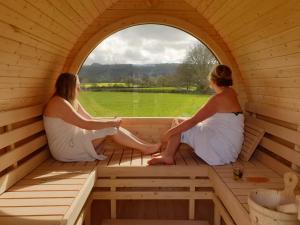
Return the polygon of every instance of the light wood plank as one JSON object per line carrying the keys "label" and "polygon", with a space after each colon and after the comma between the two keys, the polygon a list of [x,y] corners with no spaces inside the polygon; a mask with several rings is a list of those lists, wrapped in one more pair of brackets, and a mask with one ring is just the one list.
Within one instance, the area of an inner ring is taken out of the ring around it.
{"label": "light wood plank", "polygon": [[248,213],[238,201],[232,193],[228,187],[227,189],[224,183],[214,170],[212,168],[209,170],[210,178],[211,178],[214,189],[217,195],[221,200],[224,205],[237,224],[249,225],[251,224],[250,219]]}
{"label": "light wood plank", "polygon": [[74,191],[78,191],[80,190],[82,185],[62,185],[45,185],[39,184],[35,185],[14,185],[11,189],[10,187],[9,191],[18,192],[26,191],[24,192],[31,191]]}
{"label": "light wood plank", "polygon": [[95,170],[93,171],[92,171],[89,177],[86,182],[82,187],[80,191],[74,200],[71,206],[65,214],[63,219],[62,224],[71,225],[73,225],[75,222],[82,209],[90,194],[94,186],[96,179],[97,175],[96,174],[97,171]]}
{"label": "light wood plank", "polygon": [[0,194],[2,194],[4,192],[13,185],[19,180],[23,178],[25,176],[35,168],[41,163],[49,157],[49,152],[48,150],[44,150],[32,158],[21,165],[17,167],[17,168],[6,174],[0,178],[0,185],[1,183],[0,190]]}
{"label": "light wood plank", "polygon": [[19,224],[26,225],[41,225],[39,224],[48,225],[59,225],[60,222],[62,218],[62,216],[20,216],[16,217],[6,216],[2,216],[1,215],[0,220],[1,225],[21,225]]}
{"label": "light wood plank", "polygon": [[43,107],[42,105],[39,105],[35,106],[19,109],[7,111],[4,111],[0,112],[0,126],[4,126],[10,124],[11,124],[24,120],[32,118],[38,116],[42,114]]}
{"label": "light wood plank", "polygon": [[67,206],[55,206],[49,207],[51,206],[47,207],[0,207],[0,216],[8,216],[6,215],[15,216],[45,216],[50,215],[48,216],[55,215],[64,215],[68,208]]}
{"label": "light wood plank", "polygon": [[120,199],[124,200],[133,199],[145,200],[156,199],[186,199],[212,199],[212,192],[183,192],[185,191],[179,192],[166,192],[168,191],[160,192],[150,192],[152,191],[146,192],[123,192],[119,191],[117,192],[97,192],[93,193],[94,200],[95,199]]}
{"label": "light wood plank", "polygon": [[25,199],[44,198],[63,198],[76,197],[78,193],[78,191],[36,191],[34,192],[30,191],[28,192],[6,192],[1,195],[0,194],[0,199]]}
{"label": "light wood plank", "polygon": [[95,184],[95,187],[188,187],[192,186],[199,187],[209,187],[211,186],[211,182],[207,179],[143,179],[139,178],[141,179],[108,179],[110,180],[102,179],[98,179]]}
{"label": "light wood plank", "polygon": [[247,103],[246,106],[246,110],[260,114],[266,116],[274,118],[280,120],[300,125],[300,122],[299,113],[291,111],[283,110],[277,107],[267,106],[263,104],[257,103]]}
{"label": "light wood plank", "polygon": [[0,171],[19,161],[21,159],[30,154],[36,150],[44,146],[47,142],[46,136],[44,135],[43,135],[26,144],[19,147],[13,150],[12,150],[1,156],[0,161]]}
{"label": "light wood plank", "polygon": [[207,177],[208,175],[208,170],[209,166],[208,165],[186,166],[177,166],[173,165],[175,166],[160,166],[138,167],[128,167],[124,168],[116,167],[98,167],[98,177],[106,177],[115,176],[116,174],[121,177],[139,177],[152,176],[173,177],[191,177],[191,176],[195,177],[199,176],[200,177]]}
{"label": "light wood plank", "polygon": [[248,117],[247,120],[257,126],[262,128],[267,132],[286,140],[296,144],[300,144],[300,134],[296,131],[271,123],[263,120],[254,118],[252,117]]}
{"label": "light wood plank", "polygon": [[0,207],[16,207],[25,206],[29,207],[34,206],[70,206],[73,201],[73,198],[40,198],[38,199],[1,199],[0,202]]}
{"label": "light wood plank", "polygon": [[10,131],[0,135],[0,148],[3,148],[9,145],[17,142],[28,137],[41,131],[44,129],[43,125],[43,121],[38,121],[34,123],[17,129]]}

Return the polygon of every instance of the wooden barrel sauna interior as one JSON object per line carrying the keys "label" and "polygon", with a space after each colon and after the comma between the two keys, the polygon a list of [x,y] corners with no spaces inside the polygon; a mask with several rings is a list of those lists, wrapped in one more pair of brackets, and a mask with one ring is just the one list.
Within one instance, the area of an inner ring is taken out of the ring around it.
{"label": "wooden barrel sauna interior", "polygon": [[[0,9],[0,141],[7,144],[0,144],[0,179],[1,193],[8,192],[13,185],[50,157],[48,153],[33,163],[30,159],[41,152],[41,148],[47,148],[46,139],[39,145],[37,153],[33,151],[16,159],[9,158],[7,154],[36,138],[45,135],[40,127],[31,136],[19,134],[16,130],[33,125],[29,130],[41,125],[41,108],[53,94],[55,80],[61,72],[70,72],[77,73],[90,52],[104,39],[116,32],[134,25],[149,24],[160,24],[175,27],[192,35],[203,42],[215,55],[221,63],[229,65],[233,71],[234,87],[237,92],[244,111],[253,116],[251,120],[259,121],[266,133],[255,152],[256,159],[264,166],[281,175],[288,170],[299,171],[300,161],[300,17],[300,0],[295,0],[155,0],[0,0]],[[189,209],[191,201],[173,198],[168,200],[140,200],[128,199],[114,202],[117,218],[156,219],[190,219]],[[153,118],[127,118],[123,124],[146,140],[155,141],[159,140],[159,136],[171,124],[171,119]],[[111,218],[111,202],[100,194],[91,205],[91,223],[97,225],[101,220]],[[219,220],[214,217],[214,203],[204,198],[195,202],[193,219],[205,220],[212,224]],[[229,212],[235,224],[245,225],[250,222],[241,223],[242,215],[234,216],[235,204],[231,210],[225,197],[221,202]],[[21,222],[1,213],[1,207],[11,207],[0,204],[0,218],[5,217],[12,224]],[[106,189],[98,178],[94,190]],[[212,185],[198,188],[204,191],[212,190]],[[133,187],[132,191],[142,191],[142,187]],[[160,189],[151,189],[154,193]],[[222,173],[221,168],[215,171]],[[243,204],[247,204],[244,196]],[[69,222],[63,224],[76,224]],[[31,110],[21,111],[27,108]]]}

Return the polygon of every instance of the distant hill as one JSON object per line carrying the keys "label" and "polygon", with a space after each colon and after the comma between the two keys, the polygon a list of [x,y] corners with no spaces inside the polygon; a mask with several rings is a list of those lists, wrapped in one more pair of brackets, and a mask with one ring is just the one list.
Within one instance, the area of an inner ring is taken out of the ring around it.
{"label": "distant hill", "polygon": [[129,79],[139,79],[146,76],[150,77],[152,76],[171,75],[176,73],[177,67],[181,64],[146,64],[142,65],[124,64],[107,64],[107,65],[95,63],[94,64],[81,66],[82,67],[79,73],[79,77],[82,83],[105,82],[125,82]]}

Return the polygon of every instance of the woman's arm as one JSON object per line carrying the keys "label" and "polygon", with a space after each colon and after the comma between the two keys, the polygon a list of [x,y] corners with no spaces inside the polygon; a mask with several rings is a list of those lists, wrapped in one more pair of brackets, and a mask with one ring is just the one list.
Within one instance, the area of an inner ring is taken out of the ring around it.
{"label": "woman's arm", "polygon": [[212,97],[211,97],[207,103],[193,116],[189,119],[186,120],[174,127],[168,130],[164,136],[163,136],[162,140],[165,141],[170,137],[176,134],[181,133],[189,129],[194,126],[198,123],[208,118],[213,115],[217,112],[218,100],[218,96],[216,95]]}
{"label": "woman's arm", "polygon": [[122,120],[118,119],[104,121],[101,121],[96,119],[90,118],[86,118],[74,110],[74,109],[71,104],[67,101],[61,98],[57,98],[55,103],[55,107],[58,108],[56,115],[57,116],[62,119],[66,122],[87,130],[95,130],[112,127],[119,127]]}
{"label": "woman's arm", "polygon": [[78,107],[78,113],[83,117],[86,119],[94,119],[82,106],[79,101],[77,101]]}

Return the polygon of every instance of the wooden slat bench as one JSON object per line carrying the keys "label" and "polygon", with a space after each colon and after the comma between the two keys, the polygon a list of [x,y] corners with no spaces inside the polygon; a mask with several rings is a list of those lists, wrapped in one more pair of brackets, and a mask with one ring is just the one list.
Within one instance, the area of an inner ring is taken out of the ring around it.
{"label": "wooden slat bench", "polygon": [[85,204],[91,204],[87,200],[94,185],[96,176],[96,168],[97,162],[71,163],[64,163],[58,162],[52,159],[46,146],[47,142],[45,134],[43,130],[43,124],[41,115],[42,111],[42,106],[35,106],[27,108],[7,112],[0,112],[0,149],[1,149],[0,162],[0,225],[7,225],[21,224],[25,225],[44,224],[58,225],[62,224],[69,225],[73,225],[76,221],[82,211]]}
{"label": "wooden slat bench", "polygon": [[[108,187],[111,191],[100,191],[94,190],[93,195],[93,199],[103,200],[104,199],[111,200],[111,218],[117,218],[116,207],[116,200],[135,199],[151,200],[166,199],[182,199],[189,200],[189,219],[194,219],[195,199],[212,199],[213,191],[199,192],[194,191],[198,187],[212,187],[208,175],[209,166],[199,159],[193,152],[186,148],[182,148],[176,155],[176,165],[172,166],[148,166],[147,161],[152,156],[145,156],[134,150],[125,148],[123,149],[115,148],[117,149],[107,149],[104,153],[109,157],[104,161],[99,162],[98,169],[98,178],[95,187],[102,188]],[[168,191],[163,189],[174,188],[187,188],[179,191]],[[143,188],[150,188],[150,190],[144,191]],[[133,191],[130,188],[140,189]]]}
{"label": "wooden slat bench", "polygon": [[[249,103],[246,110],[250,113],[247,119],[256,126],[261,128],[266,132],[253,158],[249,162],[239,161],[244,167],[244,177],[240,180],[233,180],[232,165],[210,167],[200,159],[188,148],[182,147],[176,155],[176,166],[148,166],[147,161],[151,158],[134,150],[108,144],[104,149],[104,154],[108,156],[107,160],[98,162],[66,163],[57,162],[50,157],[41,117],[42,107],[37,106],[0,113],[0,182],[0,224],[82,224],[84,220],[89,225],[91,204],[93,200],[110,200],[110,218],[118,219],[117,201],[129,199],[144,200],[182,199],[188,201],[188,215],[186,219],[195,220],[196,200],[211,200],[214,204],[214,224],[220,225],[222,220],[227,224],[237,224],[250,225],[249,211],[247,203],[247,196],[250,191],[258,187],[279,189],[283,187],[282,176],[284,172],[297,170],[300,165],[299,154],[299,118],[293,114],[284,121],[286,112],[271,110],[267,117],[268,108],[262,108]],[[156,140],[165,129],[170,125],[171,119],[158,118],[155,125],[155,118],[141,118],[143,119],[124,119],[125,126],[131,124],[128,128],[143,138],[143,134],[154,130],[150,137]],[[107,222],[123,222],[118,220]],[[148,129],[144,129],[146,122]]]}
{"label": "wooden slat bench", "polygon": [[254,156],[249,162],[239,161],[240,164],[244,166],[244,174],[243,179],[237,181],[233,179],[232,172],[232,166],[228,165],[222,166],[211,167],[210,173],[210,177],[216,194],[220,199],[234,220],[237,224],[250,225],[249,210],[247,199],[249,192],[257,188],[283,189],[283,173],[292,171],[297,173],[299,178],[300,156],[299,146],[300,134],[300,118],[298,112],[287,111],[272,107],[258,104],[248,103],[246,107],[247,114],[246,118],[247,122],[264,130],[265,133],[256,151]]}

